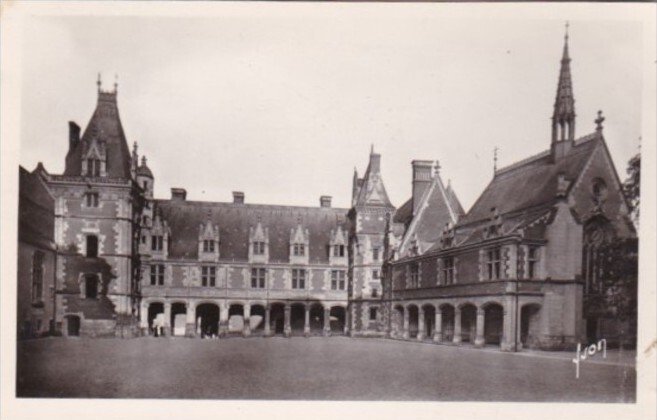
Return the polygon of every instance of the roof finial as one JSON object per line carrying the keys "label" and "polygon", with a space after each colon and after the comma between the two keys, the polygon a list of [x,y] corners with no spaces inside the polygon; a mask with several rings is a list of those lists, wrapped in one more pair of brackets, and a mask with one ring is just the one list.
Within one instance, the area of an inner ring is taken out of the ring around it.
{"label": "roof finial", "polygon": [[565,26],[565,39],[566,43],[567,43],[569,36],[569,21],[566,21]]}
{"label": "roof finial", "polygon": [[494,149],[494,174],[496,173],[497,169],[498,154],[498,150],[499,150],[497,146],[495,146]]}
{"label": "roof finial", "polygon": [[434,176],[438,176],[441,168],[439,161],[440,160],[435,160],[434,172]]}
{"label": "roof finial", "polygon": [[143,155],[141,160],[141,164],[142,166],[146,166],[147,162],[147,159],[145,155]]}
{"label": "roof finial", "polygon": [[115,95],[117,93],[118,85],[118,74],[115,73],[114,90]]}
{"label": "roof finial", "polygon": [[374,153],[374,146],[372,142],[371,147],[371,149],[370,154],[373,155]]}
{"label": "roof finial", "polygon": [[101,74],[99,71],[97,79],[97,85],[98,93],[102,92],[101,91],[101,83],[102,85],[101,78]]}
{"label": "roof finial", "polygon": [[602,111],[600,110],[599,109],[597,113],[597,117],[594,121],[596,125],[596,132],[600,133],[603,129],[603,125],[601,124],[605,121],[605,117],[602,115]]}

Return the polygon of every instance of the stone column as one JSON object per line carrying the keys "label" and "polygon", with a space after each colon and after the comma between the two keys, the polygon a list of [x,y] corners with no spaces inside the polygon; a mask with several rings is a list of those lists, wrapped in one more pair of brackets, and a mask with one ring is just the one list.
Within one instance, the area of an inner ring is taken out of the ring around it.
{"label": "stone column", "polygon": [[344,314],[345,312],[344,327],[344,333],[345,335],[349,335],[350,330],[349,325],[351,317],[350,314],[349,309],[351,309],[347,306],[345,309]]}
{"label": "stone column", "polygon": [[284,336],[286,337],[290,337],[291,333],[291,327],[290,323],[291,313],[291,308],[289,304],[286,304],[284,310]]}
{"label": "stone column", "polygon": [[171,303],[167,301],[164,305],[164,335],[166,336],[170,336],[172,332],[171,323]]}
{"label": "stone column", "polygon": [[505,305],[503,314],[503,334],[501,342],[501,350],[506,351],[516,351],[515,344],[515,337],[517,325],[516,313],[515,312],[515,297],[512,304]]}
{"label": "stone column", "polygon": [[229,310],[229,307],[227,303],[223,303],[225,304],[220,305],[220,310],[219,333],[220,337],[225,337],[228,333]]}
{"label": "stone column", "polygon": [[442,340],[442,312],[440,309],[436,309],[435,318],[435,324],[434,328],[433,341],[436,342],[441,342]]}
{"label": "stone column", "polygon": [[189,301],[186,306],[186,317],[185,332],[185,336],[190,337],[195,337],[196,335],[195,305],[195,302]]}
{"label": "stone column", "polygon": [[309,315],[310,315],[310,305],[306,304],[304,308],[304,316],[305,314],[304,321],[304,336],[307,337],[310,335]]}
{"label": "stone column", "polygon": [[409,339],[410,335],[409,334],[409,311],[407,307],[403,307],[403,327],[402,338],[405,339]]}
{"label": "stone column", "polygon": [[267,304],[265,308],[264,333],[265,336],[271,336],[270,315],[271,308],[269,304]]}
{"label": "stone column", "polygon": [[330,336],[331,331],[330,326],[330,308],[325,306],[324,311],[324,323],[323,332],[324,336]]}
{"label": "stone column", "polygon": [[417,340],[421,342],[424,338],[425,324],[425,315],[423,307],[419,307],[418,310],[418,327]]}
{"label": "stone column", "polygon": [[148,324],[148,305],[142,302],[140,306],[140,329],[143,336],[145,336],[149,335]]}
{"label": "stone column", "polygon": [[483,347],[485,343],[484,332],[485,314],[485,310],[481,308],[477,308],[476,319],[476,334],[475,338],[474,345],[478,347]]}
{"label": "stone column", "polygon": [[243,307],[243,336],[246,337],[250,336],[251,332],[250,325],[250,304],[246,303]]}
{"label": "stone column", "polygon": [[462,340],[461,333],[461,309],[457,307],[456,307],[454,311],[454,324],[453,333],[454,335],[452,340],[454,344],[460,344]]}

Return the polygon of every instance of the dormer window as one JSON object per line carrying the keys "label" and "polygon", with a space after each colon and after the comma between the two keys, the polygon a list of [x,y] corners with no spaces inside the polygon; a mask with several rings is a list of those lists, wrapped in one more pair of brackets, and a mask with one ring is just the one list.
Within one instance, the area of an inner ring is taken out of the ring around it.
{"label": "dormer window", "polygon": [[294,244],[293,247],[293,255],[296,256],[305,256],[305,244]]}
{"label": "dormer window", "polygon": [[203,252],[209,252],[211,253],[215,251],[215,241],[213,240],[204,240],[203,243]]}
{"label": "dormer window", "polygon": [[334,245],[333,248],[333,256],[336,257],[344,257],[344,253],[345,249],[344,245]]}
{"label": "dormer window", "polygon": [[256,255],[264,255],[265,253],[265,242],[261,242],[260,241],[256,242],[253,242],[253,254]]}
{"label": "dormer window", "polygon": [[87,207],[98,207],[99,205],[99,194],[96,192],[89,192],[85,194],[86,204]]}
{"label": "dormer window", "polygon": [[91,159],[87,159],[87,169],[86,176],[100,177],[101,173],[101,161],[100,159],[96,159],[90,158]]}
{"label": "dormer window", "polygon": [[163,249],[163,236],[161,235],[155,235],[151,237],[151,249],[154,251],[162,251]]}

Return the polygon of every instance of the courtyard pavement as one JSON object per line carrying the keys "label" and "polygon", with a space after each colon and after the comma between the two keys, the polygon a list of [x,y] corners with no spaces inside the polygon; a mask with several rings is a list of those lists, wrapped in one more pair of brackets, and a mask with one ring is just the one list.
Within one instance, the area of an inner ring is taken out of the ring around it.
{"label": "courtyard pavement", "polygon": [[506,353],[493,348],[480,349],[380,339],[360,339],[341,337],[281,338],[283,337],[210,340],[175,338],[103,339],[51,338],[18,342],[17,359],[17,397],[242,399],[495,401],[634,402],[636,390],[636,373],[631,352],[610,352],[606,360],[593,358],[582,362],[579,379],[575,378],[574,352],[536,352]]}

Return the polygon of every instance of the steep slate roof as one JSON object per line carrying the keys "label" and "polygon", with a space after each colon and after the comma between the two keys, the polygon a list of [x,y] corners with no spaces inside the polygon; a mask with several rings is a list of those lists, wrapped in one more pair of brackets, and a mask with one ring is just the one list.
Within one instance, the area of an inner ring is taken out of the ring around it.
{"label": "steep slate roof", "polygon": [[460,225],[488,219],[491,215],[491,209],[496,208],[499,214],[503,214],[545,204],[552,203],[556,197],[559,174],[563,174],[572,184],[581,172],[596,146],[602,141],[601,137],[594,133],[577,140],[569,152],[563,157],[554,162],[549,150],[497,171],[493,179],[486,188],[469,211],[461,218]]}
{"label": "steep slate roof", "polygon": [[248,260],[249,228],[257,225],[258,221],[269,230],[269,262],[289,262],[290,231],[300,223],[309,230],[310,243],[309,248],[309,263],[328,263],[328,247],[330,243],[330,232],[341,226],[346,233],[348,229],[347,209],[319,207],[304,207],[246,204],[207,202],[175,200],[156,200],[155,207],[171,229],[171,242],[169,257],[175,259],[196,259],[198,255],[199,226],[209,219],[219,227],[220,243],[219,247],[220,259]]}
{"label": "steep slate roof", "polygon": [[131,179],[130,169],[131,161],[130,153],[119,115],[117,103],[117,92],[106,92],[99,89],[96,108],[77,146],[67,154],[64,176],[80,176],[82,168],[81,163],[84,144],[89,145],[94,138],[100,142],[105,142],[107,157],[107,177],[116,178]]}
{"label": "steep slate roof", "polygon": [[26,242],[39,246],[52,249],[54,248],[54,199],[44,183],[36,172],[31,173],[19,165],[19,196],[18,233],[19,241]]}
{"label": "steep slate roof", "polygon": [[[439,240],[443,229],[448,223],[456,223],[460,215],[458,212],[460,205],[453,191],[448,192],[437,173],[421,199],[417,214],[411,221],[405,234],[399,249],[401,254],[403,255],[409,242],[412,237],[416,238],[422,251],[429,249],[433,244]],[[458,204],[458,207],[454,207],[454,203]]]}

